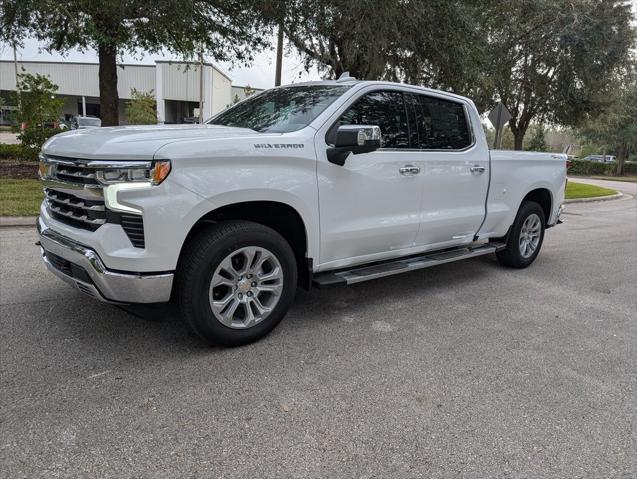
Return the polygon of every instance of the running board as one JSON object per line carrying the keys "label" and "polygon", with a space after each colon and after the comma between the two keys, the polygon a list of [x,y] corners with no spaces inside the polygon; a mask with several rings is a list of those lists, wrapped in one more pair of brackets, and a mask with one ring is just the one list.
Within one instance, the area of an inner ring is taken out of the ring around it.
{"label": "running board", "polygon": [[369,265],[358,266],[348,270],[341,270],[315,274],[313,280],[313,285],[318,288],[336,285],[348,285],[410,271],[427,268],[455,261],[472,258],[493,253],[504,248],[505,243],[488,243],[475,246],[458,248],[439,252],[430,252],[415,256]]}

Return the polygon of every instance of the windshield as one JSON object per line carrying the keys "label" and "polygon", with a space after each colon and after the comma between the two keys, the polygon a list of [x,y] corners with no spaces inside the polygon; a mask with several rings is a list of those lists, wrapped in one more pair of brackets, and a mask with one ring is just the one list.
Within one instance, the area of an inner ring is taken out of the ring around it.
{"label": "windshield", "polygon": [[351,87],[350,86],[336,85],[313,85],[309,86],[288,87],[272,89],[250,98],[221,113],[207,122],[211,124],[247,128],[260,132],[270,132],[283,133],[295,131],[304,128],[310,123],[335,100]]}

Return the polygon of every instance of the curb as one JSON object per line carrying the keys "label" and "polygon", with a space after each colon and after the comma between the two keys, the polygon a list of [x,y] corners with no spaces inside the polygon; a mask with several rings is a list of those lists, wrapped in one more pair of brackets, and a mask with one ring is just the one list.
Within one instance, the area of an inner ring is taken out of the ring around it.
{"label": "curb", "polygon": [[617,193],[613,195],[586,198],[572,199],[566,199],[565,202],[567,204],[580,203],[584,203],[600,201],[608,201],[618,199],[626,195],[621,193]]}
{"label": "curb", "polygon": [[22,227],[26,226],[35,227],[37,216],[22,216],[8,217],[0,217],[0,227]]}

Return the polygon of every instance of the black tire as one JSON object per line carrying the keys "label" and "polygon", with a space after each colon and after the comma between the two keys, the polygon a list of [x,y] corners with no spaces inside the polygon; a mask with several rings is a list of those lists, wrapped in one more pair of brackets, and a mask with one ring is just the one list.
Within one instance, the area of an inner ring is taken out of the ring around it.
{"label": "black tire", "polygon": [[[231,347],[243,345],[258,340],[273,330],[284,317],[292,303],[295,295],[297,282],[297,268],[294,254],[288,242],[277,232],[266,226],[246,221],[228,221],[210,225],[202,229],[185,245],[176,274],[175,297],[179,311],[192,331],[212,345]],[[256,247],[265,248],[274,255],[279,262],[283,273],[283,285],[281,295],[271,312],[258,323],[246,329],[235,329],[225,325],[218,319],[213,312],[209,298],[209,290],[214,272],[224,259],[234,252],[245,247]]]}
{"label": "black tire", "polygon": [[[497,259],[502,265],[514,268],[525,268],[534,262],[541,248],[543,242],[545,227],[545,217],[543,209],[538,203],[531,201],[526,201],[521,206],[507,238],[506,248],[496,253]],[[529,255],[525,257],[520,250],[520,237],[524,223],[530,216],[536,214],[540,219],[539,241],[534,251]]]}

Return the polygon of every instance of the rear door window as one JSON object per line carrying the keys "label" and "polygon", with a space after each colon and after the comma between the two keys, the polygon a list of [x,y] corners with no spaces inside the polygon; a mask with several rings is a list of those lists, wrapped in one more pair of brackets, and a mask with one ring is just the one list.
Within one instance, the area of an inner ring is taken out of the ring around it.
{"label": "rear door window", "polygon": [[436,150],[459,150],[468,147],[473,143],[464,107],[461,103],[423,95],[416,95],[419,104],[416,108],[416,121],[421,149]]}

